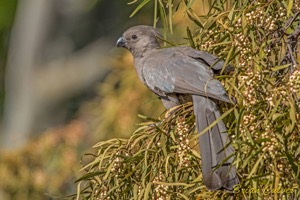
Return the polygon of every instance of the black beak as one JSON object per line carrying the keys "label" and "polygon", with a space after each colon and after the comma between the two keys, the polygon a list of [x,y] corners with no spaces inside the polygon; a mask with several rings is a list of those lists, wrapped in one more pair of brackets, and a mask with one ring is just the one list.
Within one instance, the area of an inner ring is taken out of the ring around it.
{"label": "black beak", "polygon": [[121,37],[117,40],[116,46],[119,47],[126,47],[126,42],[124,37],[123,36]]}

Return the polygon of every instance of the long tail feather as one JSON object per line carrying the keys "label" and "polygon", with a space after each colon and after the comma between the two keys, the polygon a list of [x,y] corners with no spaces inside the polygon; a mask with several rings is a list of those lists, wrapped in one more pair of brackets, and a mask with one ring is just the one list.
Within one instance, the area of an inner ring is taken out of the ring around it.
{"label": "long tail feather", "polygon": [[[230,141],[227,132],[227,130],[222,120],[220,120],[215,126],[203,134],[199,138],[200,151],[202,162],[202,167],[203,181],[207,188],[210,190],[226,189],[227,190],[232,191],[234,186],[240,182],[237,176],[235,167],[230,165],[233,161],[234,157],[232,155],[235,151],[229,143]],[[193,95],[194,112],[196,119],[196,125],[199,133],[206,128],[217,119],[220,115],[215,103],[211,100],[205,97]]]}

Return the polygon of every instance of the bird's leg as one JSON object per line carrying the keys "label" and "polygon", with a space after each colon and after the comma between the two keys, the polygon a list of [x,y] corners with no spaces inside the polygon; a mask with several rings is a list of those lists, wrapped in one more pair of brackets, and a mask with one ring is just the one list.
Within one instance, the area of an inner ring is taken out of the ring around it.
{"label": "bird's leg", "polygon": [[169,94],[166,96],[159,97],[161,98],[162,102],[167,110],[171,110],[172,108],[180,105],[180,102],[178,98],[175,94]]}
{"label": "bird's leg", "polygon": [[[165,119],[166,119],[172,115],[178,106],[180,106],[180,103],[176,95],[171,95],[173,94],[167,96],[163,96],[159,98],[161,99],[163,104],[167,110],[165,114],[164,120]],[[153,126],[158,126],[162,123],[160,122],[155,123],[150,125],[148,125],[152,127]]]}

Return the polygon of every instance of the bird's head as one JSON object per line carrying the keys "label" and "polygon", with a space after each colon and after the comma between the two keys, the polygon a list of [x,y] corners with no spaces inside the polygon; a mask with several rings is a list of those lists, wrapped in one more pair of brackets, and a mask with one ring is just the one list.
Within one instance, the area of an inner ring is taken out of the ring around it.
{"label": "bird's head", "polygon": [[135,26],[130,28],[124,32],[122,36],[118,39],[116,43],[117,47],[122,47],[126,48],[135,56],[139,56],[146,52],[150,50],[156,49],[160,47],[159,42],[159,38],[162,38],[162,36],[158,31],[158,30],[150,26],[140,25],[139,26]]}

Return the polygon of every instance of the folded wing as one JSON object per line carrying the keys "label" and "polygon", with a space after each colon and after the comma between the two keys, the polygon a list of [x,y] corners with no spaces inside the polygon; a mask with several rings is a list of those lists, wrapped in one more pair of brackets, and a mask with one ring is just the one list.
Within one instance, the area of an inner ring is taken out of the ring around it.
{"label": "folded wing", "polygon": [[210,68],[210,66],[191,57],[187,56],[181,52],[182,48],[173,47],[175,48],[161,49],[151,54],[146,58],[145,63],[143,67],[143,74],[146,82],[148,86],[154,91],[161,96],[168,93],[175,93],[190,94],[204,96],[223,101],[230,102],[228,97],[221,83],[217,80],[213,78],[213,72]]}

